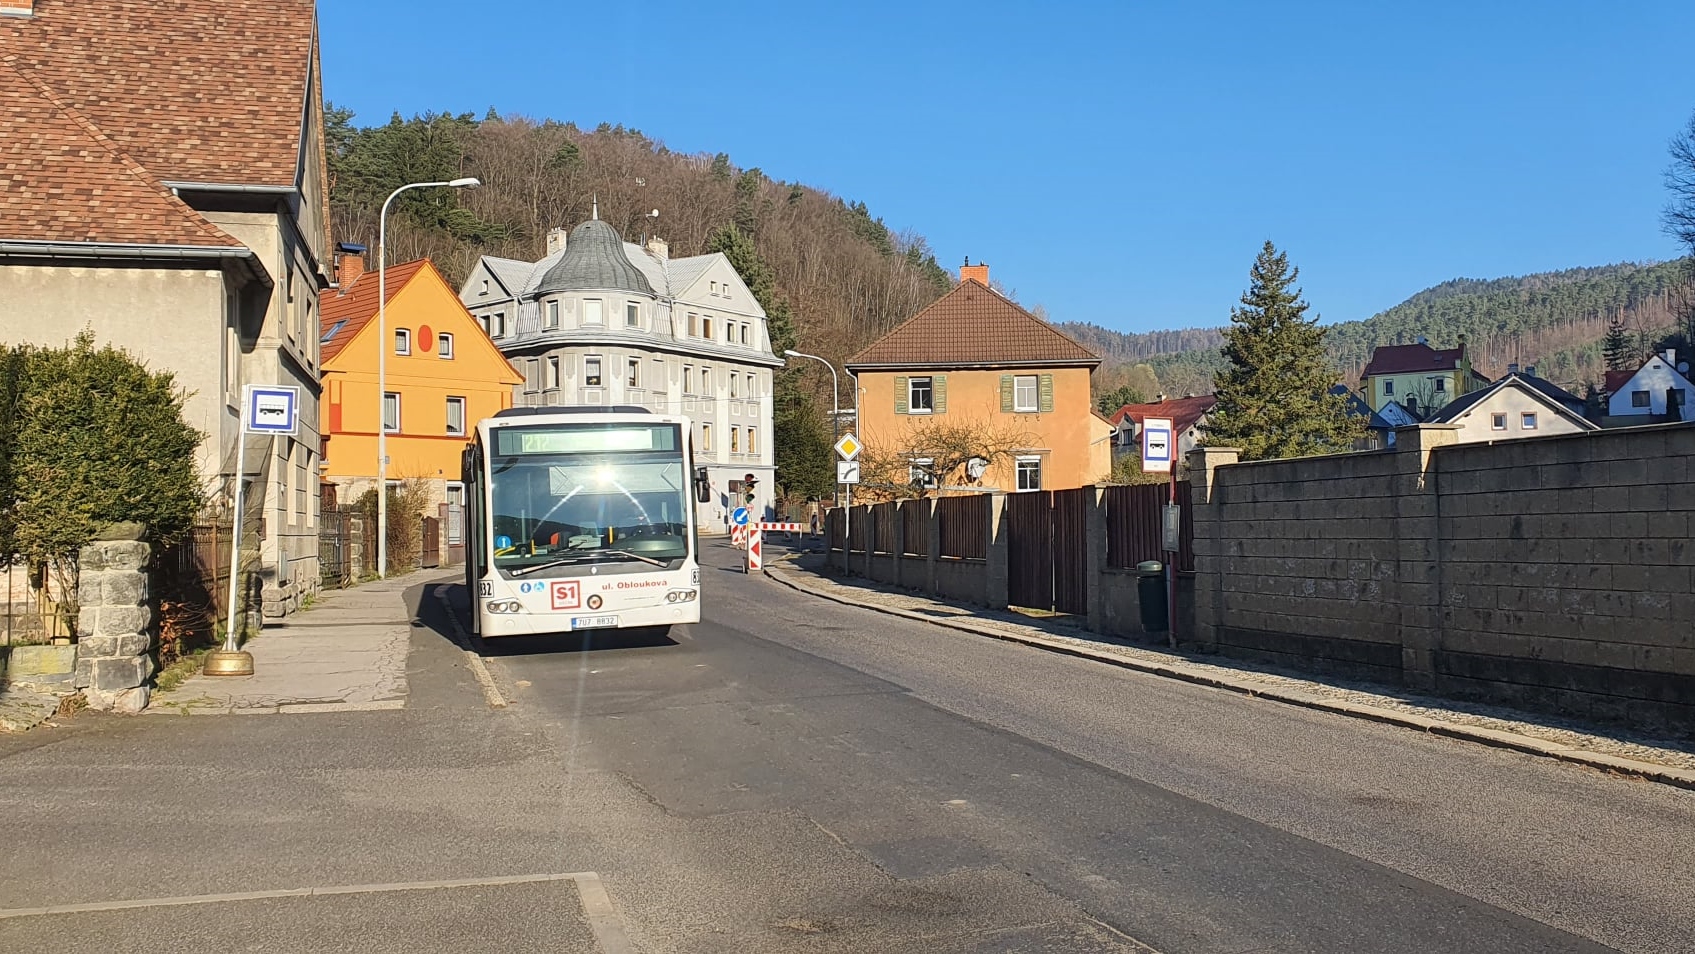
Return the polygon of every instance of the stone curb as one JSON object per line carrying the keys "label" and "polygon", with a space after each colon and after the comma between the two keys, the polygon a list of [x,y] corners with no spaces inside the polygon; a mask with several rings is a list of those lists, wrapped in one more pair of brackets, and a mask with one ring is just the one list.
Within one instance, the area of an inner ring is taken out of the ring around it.
{"label": "stone curb", "polygon": [[1476,743],[1593,768],[1695,791],[1695,772],[1569,747],[1515,733],[1466,725],[1223,678],[1181,665],[1161,665],[1066,644],[1035,634],[1013,634],[861,601],[815,588],[795,578],[790,571],[773,562],[767,575],[792,589],[830,601],[958,631],[1026,645],[1059,654],[1105,663],[1134,671],[1325,712],[1422,731],[1432,735]]}

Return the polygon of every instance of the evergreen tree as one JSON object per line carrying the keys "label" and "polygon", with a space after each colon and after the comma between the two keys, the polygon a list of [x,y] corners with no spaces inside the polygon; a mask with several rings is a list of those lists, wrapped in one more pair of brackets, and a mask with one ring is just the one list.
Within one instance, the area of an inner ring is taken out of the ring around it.
{"label": "evergreen tree", "polygon": [[1097,409],[1100,413],[1109,417],[1126,405],[1147,403],[1149,397],[1132,385],[1126,384],[1103,393],[1097,400]]}
{"label": "evergreen tree", "polygon": [[1609,324],[1602,346],[1605,366],[1608,371],[1627,370],[1634,370],[1636,354],[1630,335],[1621,319],[1616,318]]}
{"label": "evergreen tree", "polygon": [[1251,270],[1251,285],[1231,315],[1231,326],[1224,331],[1226,365],[1215,377],[1217,404],[1208,419],[1207,443],[1241,448],[1243,460],[1294,457],[1346,450],[1363,432],[1363,422],[1349,413],[1345,397],[1329,393],[1337,378],[1325,350],[1325,331],[1304,314],[1309,305],[1300,299],[1300,289],[1293,287],[1299,271],[1290,267],[1286,256],[1267,240]]}

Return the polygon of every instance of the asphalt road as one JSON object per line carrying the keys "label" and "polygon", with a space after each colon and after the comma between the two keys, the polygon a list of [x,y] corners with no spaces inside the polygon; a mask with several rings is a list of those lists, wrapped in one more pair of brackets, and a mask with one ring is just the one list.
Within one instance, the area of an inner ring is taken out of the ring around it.
{"label": "asphalt road", "polygon": [[[0,739],[0,910],[88,901],[103,910],[0,919],[0,950],[569,951],[597,949],[572,873],[596,873],[634,950],[646,952],[881,951],[1125,951],[1196,952],[1695,951],[1695,795],[1555,763],[1197,687],[817,600],[735,571],[732,550],[708,547],[703,622],[661,640],[559,638],[488,643],[485,660],[511,705],[491,711],[466,666],[435,588],[417,587],[407,709],[343,714],[76,720],[66,727]],[[312,885],[349,893],[116,909],[121,900],[295,890]],[[447,879],[490,882],[439,888],[395,885]]]}

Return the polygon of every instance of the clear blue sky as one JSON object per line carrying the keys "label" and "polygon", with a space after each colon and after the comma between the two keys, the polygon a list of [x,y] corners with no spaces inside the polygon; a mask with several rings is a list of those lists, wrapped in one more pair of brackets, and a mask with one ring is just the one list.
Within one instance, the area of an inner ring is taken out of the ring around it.
{"label": "clear blue sky", "polygon": [[552,0],[324,0],[320,5],[326,96],[371,125],[399,112],[497,110],[593,125],[623,122],[681,152],[727,152],[734,163],[865,203],[895,231],[911,228],[928,238],[945,267],[980,260],[1027,305],[1044,305],[1055,319],[1091,321],[1125,331],[1225,323],[1262,240],[1275,240],[1301,268],[1306,296],[1326,321],[1365,317],[1441,280],[1674,257],[1675,245],[1659,231],[1667,142],[1695,112],[1695,84],[1688,69],[1695,5],[1687,0],[1629,3],[1356,3],[929,2],[581,3]]}

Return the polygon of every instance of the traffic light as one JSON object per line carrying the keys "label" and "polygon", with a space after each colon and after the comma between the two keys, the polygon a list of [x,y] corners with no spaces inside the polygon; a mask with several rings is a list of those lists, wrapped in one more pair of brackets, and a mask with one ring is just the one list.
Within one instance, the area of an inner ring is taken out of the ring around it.
{"label": "traffic light", "polygon": [[755,498],[754,489],[758,482],[756,477],[753,473],[749,473],[744,476],[743,485],[745,502],[750,504],[754,502]]}

